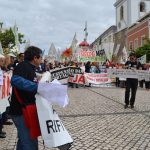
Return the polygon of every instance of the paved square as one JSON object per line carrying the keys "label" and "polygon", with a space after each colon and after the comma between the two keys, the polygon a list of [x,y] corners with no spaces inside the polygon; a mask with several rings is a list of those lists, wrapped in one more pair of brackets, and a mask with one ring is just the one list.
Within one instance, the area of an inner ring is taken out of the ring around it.
{"label": "paved square", "polygon": [[[143,89],[138,89],[134,109],[124,109],[124,95],[125,89],[121,88],[82,88],[75,89],[69,89],[70,104],[64,109],[55,106],[56,111],[61,117],[63,121],[65,126],[68,130],[74,140],[71,150],[150,150],[150,92]],[[8,126],[5,125],[3,130],[7,132],[7,139],[0,139],[0,150],[14,150],[16,145],[17,139],[17,133],[16,129],[14,125]],[[39,149],[42,150],[44,149],[42,140],[43,139],[39,138]],[[45,150],[58,150],[55,148],[50,148],[52,149],[45,148]]]}

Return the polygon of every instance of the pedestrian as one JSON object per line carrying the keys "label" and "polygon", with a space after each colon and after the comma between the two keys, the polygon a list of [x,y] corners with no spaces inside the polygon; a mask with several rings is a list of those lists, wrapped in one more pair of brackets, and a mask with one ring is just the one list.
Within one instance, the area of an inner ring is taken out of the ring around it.
{"label": "pedestrian", "polygon": [[18,135],[18,137],[17,150],[38,150],[38,142],[37,138],[33,139],[30,136],[30,131],[28,127],[26,125],[25,119],[26,119],[22,110],[23,110],[24,106],[20,103],[20,99],[26,107],[27,106],[33,104],[35,104],[35,95],[37,92],[38,83],[37,82],[37,77],[35,71],[36,68],[41,64],[42,58],[42,50],[34,46],[29,46],[31,47],[28,47],[24,54],[24,61],[20,63],[15,67],[11,81],[12,89],[12,93],[10,105],[10,114],[15,125],[17,129]]}
{"label": "pedestrian", "polygon": [[[125,105],[124,107],[125,109],[128,108],[129,103],[132,109],[133,107],[134,109],[134,106],[136,94],[137,89],[138,85],[138,79],[134,78],[127,78],[126,81],[125,97]],[[138,69],[142,69],[142,67],[141,63],[137,61],[137,58],[135,53],[131,53],[129,57],[131,59],[125,63],[125,68],[127,69],[131,69],[133,70]],[[131,97],[130,94],[130,89],[131,91]]]}

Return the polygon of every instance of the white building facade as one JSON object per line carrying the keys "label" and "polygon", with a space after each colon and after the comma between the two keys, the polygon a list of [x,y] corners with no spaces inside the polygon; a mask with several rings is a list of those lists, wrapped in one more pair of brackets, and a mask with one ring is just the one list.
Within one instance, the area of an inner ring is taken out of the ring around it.
{"label": "white building facade", "polygon": [[139,23],[138,21],[150,12],[150,0],[116,0],[116,2],[114,5],[116,9],[116,21],[117,31],[115,35],[115,43],[113,53],[113,61],[116,62],[121,62],[123,57],[124,57],[124,52],[122,51],[126,51],[128,53],[127,38],[128,35],[127,34],[130,27],[134,25]]}
{"label": "white building facade", "polygon": [[98,37],[91,45],[93,48],[93,50],[97,51],[100,50],[104,50],[105,54],[107,59],[111,60],[113,52],[114,42],[114,34],[116,31],[116,26],[112,26],[109,28]]}
{"label": "white building facade", "polygon": [[128,27],[135,23],[141,18],[149,12],[150,12],[150,0],[117,0],[115,4],[114,5],[116,8],[116,21],[117,31],[120,31],[127,27]]}

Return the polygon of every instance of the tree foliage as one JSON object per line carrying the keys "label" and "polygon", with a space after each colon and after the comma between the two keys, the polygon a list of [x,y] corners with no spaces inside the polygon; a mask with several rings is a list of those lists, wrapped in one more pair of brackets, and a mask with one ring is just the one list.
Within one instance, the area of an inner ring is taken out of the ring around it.
{"label": "tree foliage", "polygon": [[[10,29],[6,29],[4,32],[0,32],[0,40],[3,48],[9,48],[11,44],[11,48],[12,47],[15,45],[15,37],[11,28],[8,28]],[[18,36],[20,44],[25,43],[25,39],[24,41],[23,37],[24,39],[24,35],[20,33],[18,33]]]}
{"label": "tree foliage", "polygon": [[137,48],[136,53],[137,57],[140,57],[146,54],[147,58],[147,61],[150,61],[150,39],[146,39],[145,42],[145,44],[141,47]]}

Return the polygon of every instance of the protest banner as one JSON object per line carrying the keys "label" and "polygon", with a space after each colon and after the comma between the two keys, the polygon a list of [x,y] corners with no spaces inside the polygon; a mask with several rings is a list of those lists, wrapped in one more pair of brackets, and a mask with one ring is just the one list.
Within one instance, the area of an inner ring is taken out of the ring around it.
{"label": "protest banner", "polygon": [[11,91],[10,82],[12,74],[10,73],[1,73],[0,76],[1,76],[1,80],[2,80],[4,81],[1,81],[0,90],[0,113],[3,113],[6,109],[7,106],[9,106],[8,98],[10,94]]}
{"label": "protest banner", "polygon": [[112,69],[107,69],[107,74],[108,72],[109,77],[115,76],[121,78],[135,78],[140,80],[149,78],[150,80],[150,71],[144,70],[140,70],[126,69],[116,69],[110,68]]}
{"label": "protest banner", "polygon": [[89,84],[104,84],[111,83],[112,82],[110,78],[109,78],[107,73],[95,74],[97,73],[85,73],[84,75],[85,79],[85,83],[87,84],[91,83]]}
{"label": "protest banner", "polygon": [[68,82],[71,83],[79,84],[84,85],[85,83],[84,75],[80,74],[75,74],[74,77],[70,76],[68,78]]}
{"label": "protest banner", "polygon": [[3,85],[3,73],[1,69],[0,72],[0,86]]}
{"label": "protest banner", "polygon": [[81,74],[82,73],[81,68],[77,67],[68,67],[64,68],[57,70],[51,72],[51,80],[58,79],[56,80],[60,80],[68,78],[69,76],[73,76],[75,74]]}
{"label": "protest banner", "polygon": [[10,84],[11,74],[5,73],[3,75],[3,82],[2,83],[4,84],[0,85],[0,100],[1,100],[9,96],[10,92]]}
{"label": "protest banner", "polygon": [[[46,84],[50,84],[54,90],[53,92],[50,92],[51,96],[46,97],[50,99],[46,99],[40,95],[38,95],[42,92],[39,92],[39,94],[36,94],[36,104],[39,121],[42,137],[46,146],[50,148],[54,147],[63,146],[69,143],[72,143],[73,141],[73,140],[66,129],[65,128],[63,124],[55,110],[53,109],[51,104],[53,104],[52,102],[53,100],[51,99],[54,99],[54,101],[60,101],[65,103],[68,104],[68,97],[66,89],[64,92],[62,89],[59,89],[51,85],[52,83],[61,87],[61,84],[57,81],[59,80],[54,80],[54,81],[50,83],[46,83]],[[44,85],[41,86],[45,86],[44,83],[44,79],[46,82],[49,78],[49,74],[46,74],[46,75],[42,77],[40,83]],[[49,89],[51,88],[46,85],[47,90],[49,91]],[[62,92],[63,91],[62,95],[60,92]],[[47,93],[46,89],[45,92],[46,93]],[[67,99],[67,103],[66,102]],[[57,94],[54,94],[55,93]]]}
{"label": "protest banner", "polygon": [[88,62],[86,61],[95,62],[102,62],[106,60],[106,58],[104,50],[95,51],[93,50],[86,50],[88,51],[84,50],[81,50],[78,55],[78,62]]}
{"label": "protest banner", "polygon": [[36,103],[37,109],[39,120],[40,127],[43,140],[44,140],[44,144],[49,148],[56,147],[69,143],[72,143],[73,141],[71,137],[66,129],[63,124],[56,112],[56,111],[53,110],[52,105],[49,104],[48,101],[43,98],[39,95],[36,95]]}
{"label": "protest banner", "polygon": [[145,64],[146,62],[146,54],[142,56],[137,59],[141,64]]}

